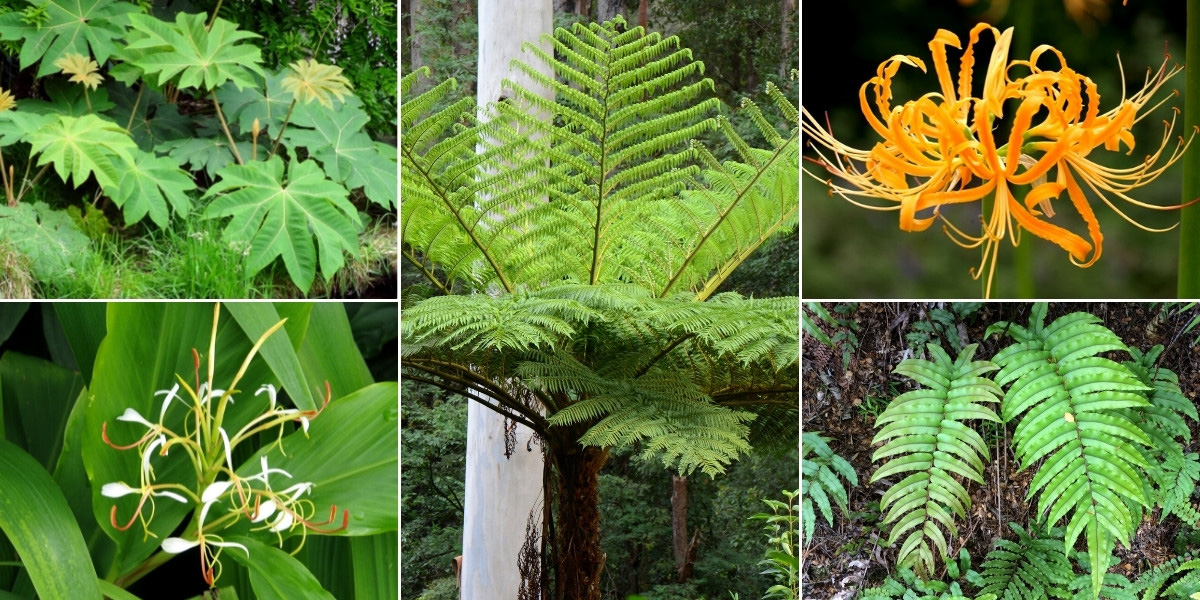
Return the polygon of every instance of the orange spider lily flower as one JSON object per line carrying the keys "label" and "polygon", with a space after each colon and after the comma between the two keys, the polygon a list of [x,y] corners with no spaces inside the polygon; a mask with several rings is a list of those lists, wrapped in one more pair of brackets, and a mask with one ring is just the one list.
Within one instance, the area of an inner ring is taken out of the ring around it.
{"label": "orange spider lily flower", "polygon": [[[860,105],[867,122],[883,140],[866,151],[841,143],[804,108],[803,130],[819,158],[807,158],[846,183],[825,180],[831,191],[858,206],[875,210],[897,210],[902,231],[924,231],[937,219],[945,221],[944,231],[959,246],[984,249],[982,260],[971,276],[978,278],[987,270],[985,296],[990,294],[1000,242],[1007,236],[1016,247],[1022,228],[1065,249],[1076,266],[1089,267],[1101,256],[1103,238],[1096,216],[1083,192],[1083,184],[1124,219],[1144,230],[1156,231],[1134,221],[1112,203],[1110,195],[1146,209],[1169,210],[1182,207],[1150,205],[1131,198],[1127,193],[1154,180],[1183,155],[1192,140],[1180,138],[1168,154],[1175,116],[1165,124],[1161,145],[1140,164],[1129,168],[1107,168],[1088,158],[1098,146],[1113,152],[1124,146],[1131,155],[1136,144],[1130,128],[1165,101],[1149,104],[1164,83],[1183,67],[1167,68],[1167,58],[1156,72],[1147,76],[1141,89],[1102,114],[1096,83],[1071,69],[1060,52],[1047,44],[1035,49],[1028,60],[1008,60],[1012,28],[1002,31],[982,23],[973,28],[962,57],[956,86],[948,65],[946,47],[963,47],[957,35],[940,29],[929,46],[941,90],[893,107],[890,83],[902,64],[927,70],[920,58],[896,55],[880,64],[875,76],[860,87]],[[979,201],[992,195],[991,213],[982,215],[982,233],[972,236],[949,222],[938,210],[945,205]],[[1087,238],[1049,221],[1055,214],[1052,203],[1064,194],[1086,224]],[[985,70],[981,96],[972,96],[976,45],[986,31],[996,40]],[[996,120],[1007,115],[1011,116],[1007,136],[993,130]],[[1032,186],[1020,199],[1013,186]],[[1040,64],[1057,60],[1051,69]],[[1014,77],[1014,70],[1028,73]]]}

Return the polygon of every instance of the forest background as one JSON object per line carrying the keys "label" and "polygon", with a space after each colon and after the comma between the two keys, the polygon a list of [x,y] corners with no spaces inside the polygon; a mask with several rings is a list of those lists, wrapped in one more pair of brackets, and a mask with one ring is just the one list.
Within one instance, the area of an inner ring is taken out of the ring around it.
{"label": "forest background", "polygon": [[[771,581],[760,573],[765,544],[761,523],[747,518],[765,509],[761,499],[783,499],[779,491],[797,489],[797,430],[776,440],[759,440],[753,452],[713,479],[699,475],[688,478],[687,529],[699,541],[691,577],[680,583],[672,553],[672,476],[657,462],[638,459],[636,450],[614,455],[601,473],[601,514],[607,565],[604,574],[605,598],[623,599],[632,594],[657,600],[729,597],[731,591],[743,598],[761,598]],[[466,401],[413,382],[402,382],[402,562],[402,596],[424,600],[457,598],[451,560],[462,551],[462,500],[466,431]],[[770,101],[757,97],[771,80],[789,97],[797,98],[797,83],[789,75],[798,63],[795,1],[757,0],[746,2],[656,0],[648,3],[648,28],[678,37],[706,67],[722,100],[733,107],[746,95],[765,106]],[[429,66],[435,82],[454,76],[462,96],[474,96],[477,64],[475,2],[458,0],[406,0],[401,3],[401,73]],[[741,266],[721,290],[759,297],[798,295],[798,237],[785,234],[771,240]],[[593,2],[555,1],[555,27],[568,27],[576,21],[598,21],[621,13],[636,23],[638,1],[604,0]],[[704,142],[722,160],[731,156],[732,148],[717,134]],[[420,274],[407,263],[401,263],[401,290],[420,280]],[[753,137],[754,125],[733,116],[733,124],[743,136]]]}

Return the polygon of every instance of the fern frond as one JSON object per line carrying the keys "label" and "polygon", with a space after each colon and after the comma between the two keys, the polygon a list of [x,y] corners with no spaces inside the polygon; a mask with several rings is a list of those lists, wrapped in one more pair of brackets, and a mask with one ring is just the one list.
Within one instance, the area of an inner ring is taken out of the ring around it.
{"label": "fern frond", "polygon": [[1017,534],[1017,541],[1000,539],[997,543],[997,547],[990,552],[982,566],[983,586],[979,594],[995,594],[999,600],[1035,600],[1049,598],[1070,598],[1069,587],[1074,578],[1074,571],[1062,544],[1063,531],[1058,527],[1045,531],[1032,530],[1028,533],[1016,523],[1009,523],[1009,527]]}
{"label": "fern frond", "polygon": [[1152,442],[1138,426],[1119,410],[1148,406],[1143,394],[1147,389],[1128,368],[1094,354],[1126,348],[1117,336],[1099,323],[1099,319],[1087,313],[1070,313],[1043,327],[1041,320],[1045,313],[1044,307],[1033,314],[1029,328],[1017,334],[1027,339],[1003,349],[992,359],[1002,367],[994,381],[1009,386],[1001,407],[1005,422],[1021,417],[1013,436],[1022,470],[1045,458],[1030,484],[1028,499],[1040,493],[1037,510],[1047,524],[1056,524],[1061,517],[1070,515],[1065,534],[1065,549],[1071,549],[1079,535],[1086,533],[1093,583],[1093,598],[1100,593],[1108,560],[1118,539],[1126,545],[1138,525],[1127,503],[1148,507],[1143,476],[1138,471],[1148,465],[1140,453],[1132,449],[1130,442],[1147,446]]}
{"label": "fern frond", "polygon": [[815,524],[814,502],[829,525],[833,526],[833,517],[830,500],[834,501],[844,514],[848,514],[848,493],[841,481],[839,475],[852,486],[858,486],[857,475],[852,465],[842,457],[833,452],[819,432],[806,432],[802,434],[801,451],[801,493],[803,512],[803,539],[811,541]]}
{"label": "fern frond", "polygon": [[983,461],[989,458],[987,446],[976,432],[961,422],[969,419],[1000,420],[994,412],[981,403],[997,402],[1002,393],[998,385],[981,375],[998,368],[989,361],[972,361],[977,345],[967,346],[955,361],[939,346],[930,343],[927,348],[934,360],[909,359],[897,366],[895,372],[905,375],[927,387],[902,394],[893,400],[875,423],[879,430],[872,443],[891,440],[875,452],[872,461],[895,456],[872,476],[872,483],[894,474],[913,473],[890,487],[881,500],[879,509],[888,511],[883,522],[893,524],[888,543],[894,543],[908,531],[897,558],[899,566],[912,566],[918,575],[927,578],[934,572],[934,558],[948,556],[948,544],[943,529],[952,537],[958,534],[953,515],[964,518],[971,499],[955,475],[982,483]]}
{"label": "fern frond", "polygon": [[[1134,582],[1129,586],[1128,591],[1134,594],[1141,593],[1140,600],[1152,600],[1158,598],[1185,598],[1200,589],[1200,560],[1196,560],[1195,555],[1189,554],[1171,559],[1140,574]],[[1181,573],[1185,575],[1167,586],[1167,582]]]}

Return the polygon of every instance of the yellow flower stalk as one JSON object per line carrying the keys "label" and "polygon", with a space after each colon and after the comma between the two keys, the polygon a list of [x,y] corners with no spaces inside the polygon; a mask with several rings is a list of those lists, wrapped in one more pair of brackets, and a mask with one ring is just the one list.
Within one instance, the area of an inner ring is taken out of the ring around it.
{"label": "yellow flower stalk", "polygon": [[[925,63],[917,57],[896,55],[880,64],[875,76],[860,87],[859,100],[864,117],[881,140],[868,150],[853,148],[840,141],[804,108],[802,129],[819,158],[806,159],[825,168],[835,179],[825,179],[806,169],[807,174],[825,181],[832,192],[858,206],[874,210],[898,210],[901,230],[922,231],[941,218],[946,234],[959,246],[983,249],[982,260],[971,276],[978,279],[986,269],[985,295],[990,295],[1000,242],[1007,237],[1016,247],[1022,228],[1065,249],[1074,265],[1087,268],[1100,258],[1103,238],[1096,215],[1082,189],[1086,188],[1126,220],[1144,230],[1157,231],[1137,223],[1112,202],[1112,196],[1144,208],[1170,210],[1180,206],[1157,206],[1134,200],[1127,193],[1150,182],[1181,157],[1192,140],[1179,138],[1168,153],[1176,117],[1165,123],[1159,147],[1135,167],[1108,168],[1089,158],[1096,149],[1133,152],[1135,145],[1131,127],[1167,100],[1150,103],[1156,94],[1182,67],[1167,68],[1168,57],[1156,72],[1148,73],[1141,89],[1102,114],[1099,90],[1091,79],[1071,69],[1062,53],[1047,44],[1035,48],[1028,60],[1009,60],[1012,27],[1002,32],[986,23],[972,28],[955,81],[948,64],[947,48],[963,48],[955,33],[939,29],[929,46],[940,89],[899,105],[892,105],[892,80],[903,64],[926,71]],[[981,201],[990,196],[993,200],[983,215],[980,234],[972,234],[946,220],[940,209],[946,205]],[[1086,238],[1052,222],[1055,200],[1067,200],[1087,225]],[[986,32],[996,41],[986,65],[982,87],[974,97],[975,46]],[[996,130],[998,120],[1006,117],[1007,132]]]}

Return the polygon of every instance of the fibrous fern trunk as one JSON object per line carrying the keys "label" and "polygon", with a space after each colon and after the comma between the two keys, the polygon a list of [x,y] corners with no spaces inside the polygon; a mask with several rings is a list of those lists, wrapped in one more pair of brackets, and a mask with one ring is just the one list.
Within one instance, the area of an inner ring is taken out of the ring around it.
{"label": "fibrous fern trunk", "polygon": [[555,600],[601,600],[600,576],[604,568],[605,556],[601,546],[598,475],[608,458],[608,449],[580,446],[575,440],[579,436],[559,435],[548,449],[555,464],[557,484],[557,526],[554,552],[555,560],[554,573],[556,584]]}

